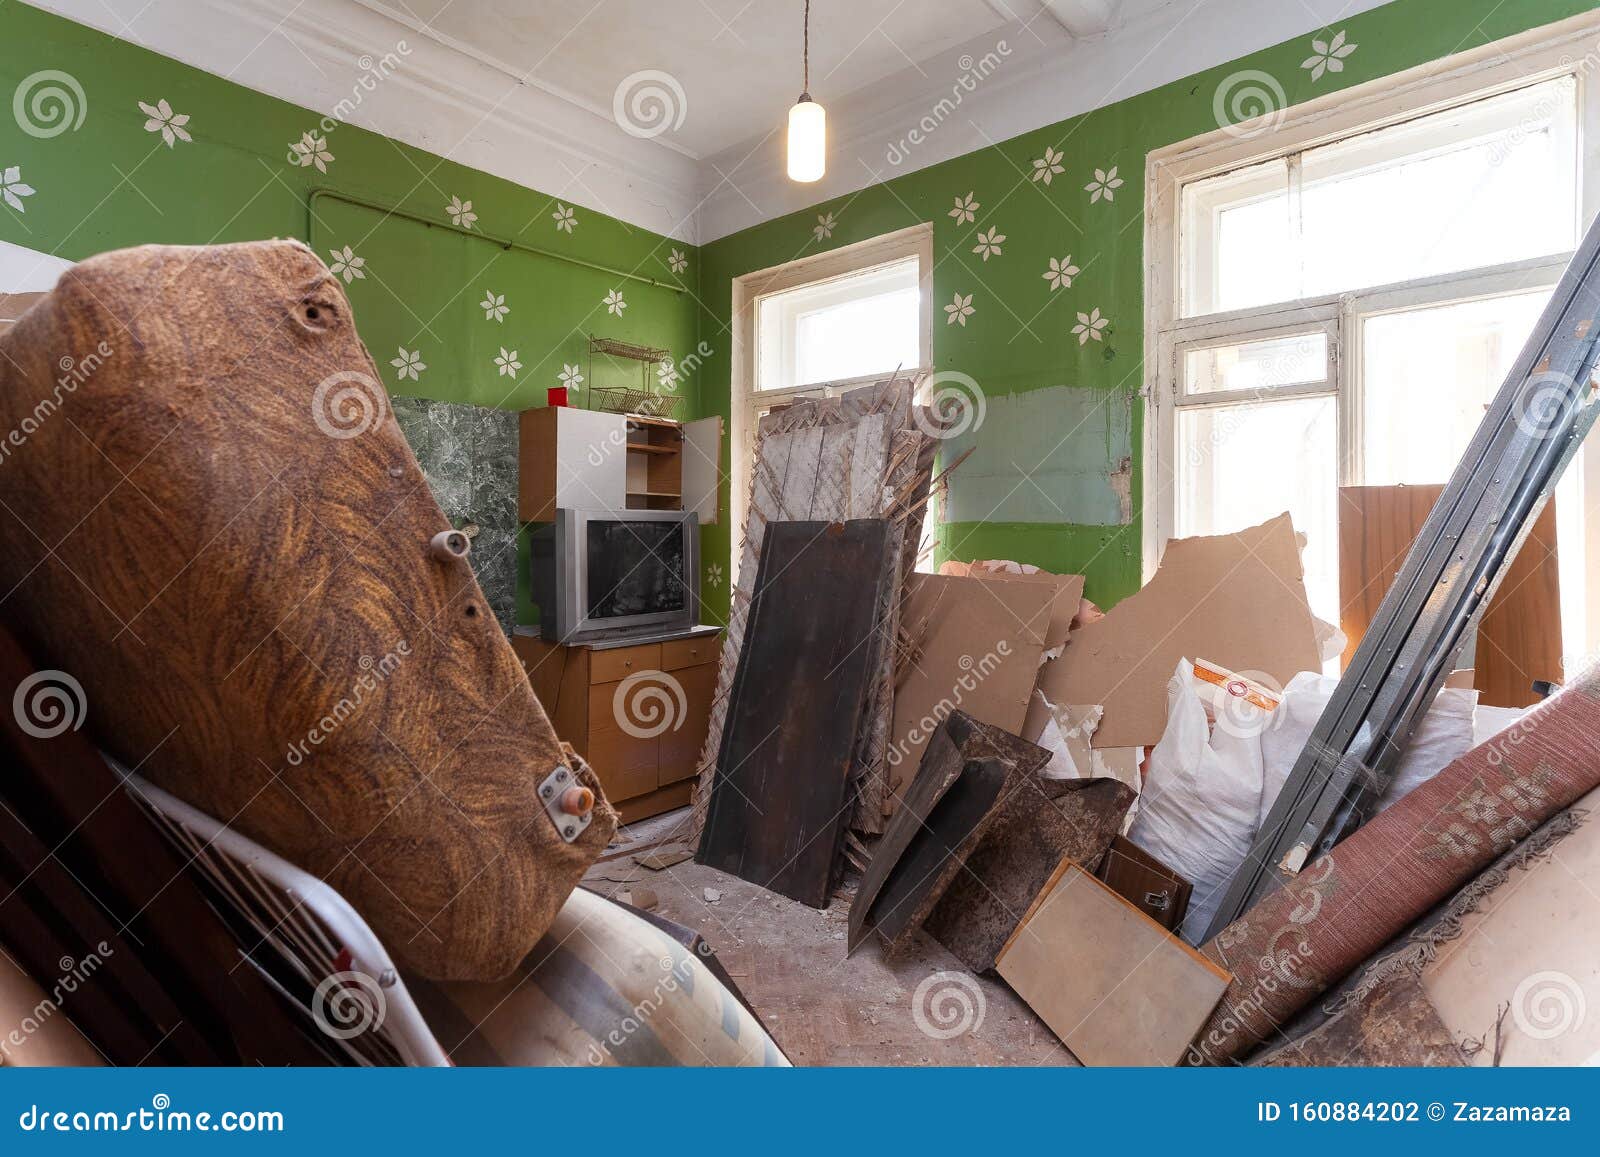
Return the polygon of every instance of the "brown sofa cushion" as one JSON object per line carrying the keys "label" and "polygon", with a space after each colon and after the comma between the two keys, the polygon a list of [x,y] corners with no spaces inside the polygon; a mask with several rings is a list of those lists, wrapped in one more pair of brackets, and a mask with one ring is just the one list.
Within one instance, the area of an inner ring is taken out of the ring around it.
{"label": "brown sofa cushion", "polygon": [[430,539],[448,526],[397,426],[340,284],[307,247],[292,241],[194,248],[144,246],[80,263],[0,340],[0,473],[1,616],[43,666],[56,665],[83,688],[88,725],[102,745],[152,780],[330,882],[358,908],[398,958],[426,977],[487,980],[506,975],[535,944],[614,829],[615,815],[602,799],[577,842],[565,843],[535,796],[539,781],[566,757],[465,561],[430,555]]}

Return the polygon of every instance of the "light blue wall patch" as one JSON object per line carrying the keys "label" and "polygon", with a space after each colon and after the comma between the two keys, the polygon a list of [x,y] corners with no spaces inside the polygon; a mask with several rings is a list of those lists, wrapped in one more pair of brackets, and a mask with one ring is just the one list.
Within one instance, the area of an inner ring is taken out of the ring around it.
{"label": "light blue wall patch", "polygon": [[944,522],[1062,523],[1099,526],[1125,525],[1131,522],[1131,393],[1082,387],[1052,386],[1026,392],[987,398],[982,424],[951,440],[944,456],[949,463],[970,448],[975,452],[950,475]]}

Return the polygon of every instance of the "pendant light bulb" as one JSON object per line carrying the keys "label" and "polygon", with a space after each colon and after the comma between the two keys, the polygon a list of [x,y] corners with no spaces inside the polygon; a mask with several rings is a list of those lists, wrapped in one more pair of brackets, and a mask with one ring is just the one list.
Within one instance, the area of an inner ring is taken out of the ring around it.
{"label": "pendant light bulb", "polygon": [[787,135],[787,174],[792,181],[807,183],[815,182],[824,175],[826,167],[826,115],[822,106],[813,101],[809,93],[809,16],[810,0],[805,1],[803,29],[803,90],[796,104],[789,109]]}
{"label": "pendant light bulb", "polygon": [[817,181],[824,175],[826,167],[826,116],[824,108],[812,100],[808,94],[802,94],[798,102],[789,110],[787,140],[787,174],[792,181],[809,183]]}

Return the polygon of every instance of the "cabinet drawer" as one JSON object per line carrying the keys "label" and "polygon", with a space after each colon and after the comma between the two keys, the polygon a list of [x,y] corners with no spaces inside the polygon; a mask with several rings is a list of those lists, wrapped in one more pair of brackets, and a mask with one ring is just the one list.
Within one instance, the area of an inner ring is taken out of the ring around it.
{"label": "cabinet drawer", "polygon": [[619,731],[613,730],[590,734],[586,757],[600,780],[607,799],[614,803],[655,790],[658,785],[658,743],[654,738],[638,739]]}
{"label": "cabinet drawer", "polygon": [[662,644],[653,643],[629,647],[604,650],[591,650],[589,656],[590,684],[598,684],[616,682],[641,671],[662,669]]}
{"label": "cabinet drawer", "polygon": [[715,663],[720,655],[721,636],[706,636],[700,638],[669,641],[661,644],[661,670],[672,671],[697,665]]}
{"label": "cabinet drawer", "polygon": [[678,727],[667,730],[660,737],[660,782],[662,786],[687,779],[695,774],[698,760],[707,737],[711,704],[715,692],[717,669],[716,664],[703,664],[679,669],[672,673],[684,690],[685,715]]}

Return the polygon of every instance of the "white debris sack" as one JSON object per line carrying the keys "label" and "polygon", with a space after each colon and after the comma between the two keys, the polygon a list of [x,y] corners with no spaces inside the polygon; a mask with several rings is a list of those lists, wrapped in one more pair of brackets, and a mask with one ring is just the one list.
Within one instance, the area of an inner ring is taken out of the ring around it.
{"label": "white debris sack", "polygon": [[[1417,725],[1392,782],[1379,802],[1378,811],[1387,809],[1475,745],[1474,722],[1478,692],[1469,688],[1445,688],[1439,694],[1430,710]],[[1266,780],[1256,827],[1261,828],[1340,680],[1311,671],[1296,675],[1284,690],[1282,701],[1260,740]]]}
{"label": "white debris sack", "polygon": [[1229,880],[1247,855],[1256,830],[1264,780],[1261,737],[1270,713],[1238,699],[1213,730],[1209,722],[1191,660],[1181,659],[1169,684],[1167,721],[1161,739],[1151,752],[1139,811],[1128,837],[1193,884],[1191,903],[1179,934],[1193,945],[1200,942],[1219,905]]}

